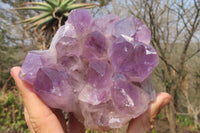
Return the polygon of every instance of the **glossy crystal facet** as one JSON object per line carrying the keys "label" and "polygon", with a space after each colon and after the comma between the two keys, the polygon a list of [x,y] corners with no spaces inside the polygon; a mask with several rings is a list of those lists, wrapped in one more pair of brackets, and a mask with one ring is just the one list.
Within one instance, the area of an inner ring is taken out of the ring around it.
{"label": "glossy crystal facet", "polygon": [[155,92],[151,80],[150,75],[159,62],[158,55],[154,48],[150,45],[150,31],[145,24],[135,17],[132,17],[121,20],[116,16],[112,15],[108,15],[95,19],[93,19],[89,11],[84,9],[78,9],[72,11],[69,15],[68,19],[64,25],[60,27],[53,39],[50,48],[44,51],[30,51],[25,60],[20,73],[20,78],[32,85],[34,90],[43,100],[46,104],[53,108],[61,109],[66,112],[73,112],[76,117],[88,128],[103,130],[109,130],[115,128],[119,128],[126,124],[130,120],[139,116],[147,110],[149,104],[155,97]]}

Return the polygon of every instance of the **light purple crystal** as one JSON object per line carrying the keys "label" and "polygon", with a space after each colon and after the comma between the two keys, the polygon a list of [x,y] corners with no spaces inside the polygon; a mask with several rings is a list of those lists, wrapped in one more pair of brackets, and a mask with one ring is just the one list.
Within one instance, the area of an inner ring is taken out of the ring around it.
{"label": "light purple crystal", "polygon": [[35,81],[38,70],[42,67],[45,67],[50,66],[56,63],[56,55],[55,50],[47,50],[43,51],[30,51],[26,57],[26,58],[23,65],[19,76],[24,80],[30,84],[33,85],[34,81]]}
{"label": "light purple crystal", "polygon": [[99,89],[104,88],[110,85],[112,74],[111,66],[106,62],[100,61],[91,61],[88,66],[87,74],[86,76],[87,82],[93,86],[94,87]]}
{"label": "light purple crystal", "polygon": [[92,32],[87,35],[86,34],[86,39],[84,43],[85,47],[83,50],[82,56],[88,60],[94,59],[101,58],[105,56],[106,56],[107,49],[108,45],[107,47],[106,39],[104,35],[98,31],[93,31],[95,32]]}
{"label": "light purple crystal", "polygon": [[91,16],[90,12],[84,10],[86,9],[78,9],[80,10],[75,10],[71,11],[69,16],[68,17],[68,23],[70,23],[74,26],[75,30],[77,33],[78,34],[82,34],[91,28],[89,28],[89,27],[92,21],[92,14]]}
{"label": "light purple crystal", "polygon": [[[34,83],[34,89],[47,104],[48,102],[48,105],[54,108],[61,108],[65,111],[68,112],[72,112],[76,110],[77,109],[76,104],[70,104],[72,103],[76,103],[78,102],[75,98],[73,94],[73,89],[71,86],[70,80],[71,80],[69,76],[64,69],[56,67],[49,68],[45,67],[46,68],[40,68],[37,73],[37,77]],[[52,101],[53,99],[53,103]]]}
{"label": "light purple crystal", "polygon": [[150,75],[159,62],[158,56],[155,50],[150,44],[150,31],[145,24],[135,17],[131,17],[126,19],[120,20],[119,17],[112,15],[107,15],[97,19],[93,19],[89,11],[84,9],[78,9],[71,12],[65,25],[60,27],[53,39],[49,50],[41,51],[30,51],[27,56],[20,72],[20,78],[33,85],[34,90],[44,101],[48,105],[53,108],[59,108],[66,112],[73,112],[77,119],[81,121],[86,127],[101,130],[108,130],[122,127],[132,119],[138,117],[147,110],[149,104],[155,97],[155,91],[152,85]]}
{"label": "light purple crystal", "polygon": [[138,116],[142,113],[140,112],[144,112],[147,109],[148,105],[149,97],[147,93],[143,90],[135,85],[130,83],[129,81],[122,81],[118,80],[112,87],[111,90],[112,98],[114,106],[117,110],[123,114],[129,115],[133,118],[139,117]]}
{"label": "light purple crystal", "polygon": [[128,41],[122,41],[124,42],[117,43],[113,43],[111,49],[111,55],[110,59],[116,72],[122,73],[129,77],[131,81],[137,82],[141,82],[148,77],[148,76],[152,71],[158,63],[158,57],[156,52],[153,48],[152,46],[140,43],[141,44],[126,42]]}

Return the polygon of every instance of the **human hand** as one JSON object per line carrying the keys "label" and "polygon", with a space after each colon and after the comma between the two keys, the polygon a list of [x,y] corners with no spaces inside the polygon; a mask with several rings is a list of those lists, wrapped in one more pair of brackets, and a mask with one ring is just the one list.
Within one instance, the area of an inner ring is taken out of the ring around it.
{"label": "human hand", "polygon": [[[66,122],[62,113],[61,110],[49,108],[40,98],[37,94],[33,92],[32,87],[32,86],[22,81],[18,76],[21,69],[20,67],[15,67],[11,69],[11,74],[14,79],[16,84],[23,99],[24,103],[24,109],[25,119],[29,128],[31,133],[84,133],[84,126],[71,114],[69,114],[69,126],[67,129]],[[149,109],[143,114],[137,118],[130,121],[129,126],[127,130],[127,133],[147,133],[151,131],[152,125],[155,118],[160,111],[162,107],[166,106],[169,102],[171,98],[169,94],[165,93],[159,93],[156,98],[150,105]]]}
{"label": "human hand", "polygon": [[67,128],[66,123],[66,122],[62,113],[61,111],[62,110],[49,108],[41,99],[32,89],[32,86],[22,81],[18,76],[21,69],[20,67],[15,67],[11,69],[11,74],[15,81],[17,87],[23,99],[24,103],[24,113],[26,122],[31,133],[68,133],[70,130],[70,133],[84,133],[84,127],[71,113],[69,116],[69,128]]}
{"label": "human hand", "polygon": [[136,119],[132,119],[129,124],[127,131],[127,133],[151,133],[151,131],[154,127],[154,122],[156,117],[159,113],[163,107],[164,107],[170,102],[171,98],[171,97],[168,93],[162,92],[158,94],[157,95],[156,99],[152,102],[151,102],[147,111],[137,118]]}

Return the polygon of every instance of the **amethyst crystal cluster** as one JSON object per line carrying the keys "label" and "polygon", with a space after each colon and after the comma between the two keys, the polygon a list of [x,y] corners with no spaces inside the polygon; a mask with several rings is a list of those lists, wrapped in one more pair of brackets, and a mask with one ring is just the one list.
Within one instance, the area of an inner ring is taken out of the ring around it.
{"label": "amethyst crystal cluster", "polygon": [[157,65],[159,61],[158,56],[155,50],[150,44],[150,32],[146,25],[136,18],[132,17],[121,20],[116,16],[112,15],[107,15],[97,19],[93,19],[89,11],[84,9],[78,9],[71,12],[66,23],[58,30],[48,50],[40,51],[30,51],[27,56],[21,70],[19,77],[33,86],[34,90],[43,100],[47,104],[51,107],[61,109],[66,112],[73,112],[77,119],[84,123],[85,126],[93,129],[108,130],[114,128],[119,128],[126,124],[131,119],[137,117],[146,111],[150,102],[155,98],[155,93],[149,76],[153,70]]}

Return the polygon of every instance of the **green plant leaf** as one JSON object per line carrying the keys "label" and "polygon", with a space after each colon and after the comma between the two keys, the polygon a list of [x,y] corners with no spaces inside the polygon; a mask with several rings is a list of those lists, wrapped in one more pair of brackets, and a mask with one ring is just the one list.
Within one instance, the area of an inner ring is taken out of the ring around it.
{"label": "green plant leaf", "polygon": [[63,14],[65,17],[68,17],[69,13],[70,12],[67,12]]}
{"label": "green plant leaf", "polygon": [[47,3],[51,5],[51,6],[55,8],[56,7],[58,7],[57,2],[54,0],[46,0]]}
{"label": "green plant leaf", "polygon": [[60,6],[60,7],[63,11],[66,5],[67,6],[70,2],[70,0],[66,0],[62,2]]}
{"label": "green plant leaf", "polygon": [[35,22],[36,23],[31,24],[27,29],[28,30],[34,27],[36,27],[36,29],[39,29],[40,28],[45,24],[49,22],[54,19],[53,16],[49,16],[45,18]]}
{"label": "green plant leaf", "polygon": [[63,0],[57,0],[57,5],[60,6],[60,5],[62,1]]}
{"label": "green plant leaf", "polygon": [[33,10],[42,11],[46,11],[50,12],[53,10],[46,7],[40,6],[33,6],[31,7],[25,7],[13,8],[16,10]]}
{"label": "green plant leaf", "polygon": [[47,7],[51,9],[53,9],[53,8],[50,4],[42,2],[30,2],[22,4],[22,6],[31,5],[37,5]]}
{"label": "green plant leaf", "polygon": [[73,0],[69,2],[68,5],[71,5],[75,3],[76,1],[77,0]]}
{"label": "green plant leaf", "polygon": [[52,14],[53,13],[45,12],[41,14],[30,18],[26,19],[20,22],[23,23],[33,23],[42,19]]}
{"label": "green plant leaf", "polygon": [[74,9],[81,8],[93,8],[99,6],[97,4],[89,3],[83,3],[79,4],[74,4],[66,7],[65,10],[66,11],[70,11]]}

